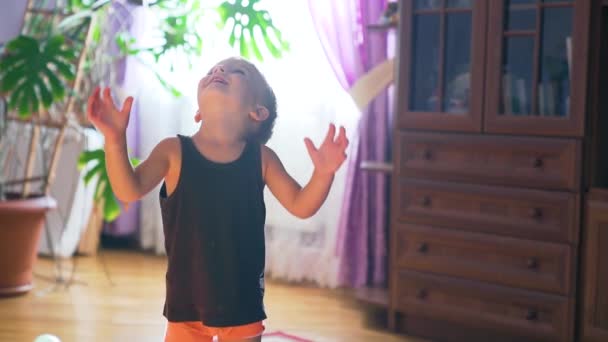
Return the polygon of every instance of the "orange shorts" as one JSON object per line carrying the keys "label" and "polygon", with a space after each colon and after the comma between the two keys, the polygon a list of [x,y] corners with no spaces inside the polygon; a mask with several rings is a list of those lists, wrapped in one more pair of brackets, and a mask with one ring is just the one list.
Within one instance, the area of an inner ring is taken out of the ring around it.
{"label": "orange shorts", "polygon": [[244,325],[228,327],[210,327],[206,326],[200,322],[168,322],[165,337],[165,342],[182,342],[197,341],[195,342],[212,341],[216,335],[221,340],[235,340],[251,338],[259,336],[263,333],[265,328],[262,321],[252,323]]}

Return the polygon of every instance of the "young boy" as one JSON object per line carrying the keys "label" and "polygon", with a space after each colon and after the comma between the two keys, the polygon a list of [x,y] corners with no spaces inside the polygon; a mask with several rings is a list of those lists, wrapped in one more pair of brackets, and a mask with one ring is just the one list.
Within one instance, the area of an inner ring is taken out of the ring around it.
{"label": "young boy", "polygon": [[163,313],[168,321],[165,342],[210,341],[215,335],[221,341],[261,341],[266,315],[263,306],[265,246],[264,232],[265,210],[263,191],[266,185],[288,211],[300,218],[312,217],[325,200],[336,172],[345,160],[348,141],[343,127],[336,138],[335,126],[331,124],[326,137],[318,150],[308,138],[304,141],[315,168],[309,183],[302,187],[287,173],[277,155],[265,144],[271,136],[277,113],[275,95],[265,79],[253,64],[239,58],[230,58],[217,64],[198,84],[196,122],[202,122],[198,131],[190,137],[180,135],[162,140],[142,163],[133,169],[128,158],[125,134],[133,98],[127,98],[120,111],[115,106],[107,87],[101,97],[99,87],[88,100],[88,118],[105,136],[106,165],[112,188],[117,198],[126,203],[138,200],[161,182],[160,201],[168,262],[166,277],[166,298]]}

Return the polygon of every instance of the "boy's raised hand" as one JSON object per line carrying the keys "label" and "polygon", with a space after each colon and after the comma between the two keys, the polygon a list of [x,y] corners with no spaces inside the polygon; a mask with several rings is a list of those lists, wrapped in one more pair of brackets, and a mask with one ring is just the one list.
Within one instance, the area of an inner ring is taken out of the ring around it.
{"label": "boy's raised hand", "polygon": [[336,128],[334,124],[330,124],[330,126],[326,136],[320,147],[317,150],[310,138],[305,138],[305,143],[309,154],[315,167],[316,172],[319,172],[325,174],[331,174],[335,173],[346,159],[346,154],[345,152],[349,142],[346,137],[345,128],[341,126],[339,135],[335,138]]}
{"label": "boy's raised hand", "polygon": [[133,101],[133,97],[128,97],[125,101],[121,110],[118,109],[113,102],[109,88],[105,88],[101,97],[100,96],[101,89],[97,87],[89,98],[87,108],[87,118],[101,131],[107,142],[117,142],[124,139],[131,109]]}

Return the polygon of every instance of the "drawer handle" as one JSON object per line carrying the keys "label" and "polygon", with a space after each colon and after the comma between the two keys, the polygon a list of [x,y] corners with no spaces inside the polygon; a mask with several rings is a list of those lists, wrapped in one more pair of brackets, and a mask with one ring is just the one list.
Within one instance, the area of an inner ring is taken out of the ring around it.
{"label": "drawer handle", "polygon": [[422,242],[418,247],[418,252],[422,253],[426,253],[428,250],[428,244],[426,242]]}
{"label": "drawer handle", "polygon": [[431,204],[431,198],[428,196],[424,196],[421,200],[420,202],[421,206],[425,207],[429,207]]}
{"label": "drawer handle", "polygon": [[538,269],[539,265],[538,259],[536,257],[532,257],[527,260],[527,267],[532,270],[534,270]]}
{"label": "drawer handle", "polygon": [[531,218],[538,220],[539,220],[542,218],[543,214],[543,210],[540,208],[532,208],[529,213]]}
{"label": "drawer handle", "polygon": [[529,309],[526,315],[526,320],[531,321],[536,321],[538,318],[538,314],[537,310],[531,309]]}
{"label": "drawer handle", "polygon": [[416,297],[419,299],[426,299],[428,296],[428,291],[424,289],[421,289],[417,291]]}
{"label": "drawer handle", "polygon": [[535,157],[533,163],[534,168],[541,168],[543,166],[544,162],[542,158],[540,157]]}

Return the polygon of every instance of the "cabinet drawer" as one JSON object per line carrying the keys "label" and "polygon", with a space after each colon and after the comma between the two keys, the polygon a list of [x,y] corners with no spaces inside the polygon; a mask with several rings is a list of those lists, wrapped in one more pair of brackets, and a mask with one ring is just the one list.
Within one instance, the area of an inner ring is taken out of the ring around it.
{"label": "cabinet drawer", "polygon": [[578,191],[580,186],[581,146],[579,140],[569,139],[514,137],[479,135],[437,134],[405,131],[400,133],[398,161],[400,176],[502,185],[510,185],[533,188]]}
{"label": "cabinet drawer", "polygon": [[455,322],[512,333],[517,332],[534,340],[553,341],[567,341],[572,339],[572,314],[573,302],[568,298],[529,291],[513,289],[446,277],[429,275],[408,271],[400,271],[393,280],[392,295],[397,310],[411,316],[418,316]]}
{"label": "cabinet drawer", "polygon": [[424,181],[401,180],[396,207],[398,219],[405,222],[425,224],[434,226],[492,233],[501,235],[551,241],[576,242],[579,213],[578,195],[567,193],[460,184]]}
{"label": "cabinet drawer", "polygon": [[412,225],[406,225],[397,227],[394,246],[396,266],[421,271],[426,271],[522,288],[552,292],[568,296],[571,289],[572,269],[572,254],[569,246],[560,244],[493,236],[485,234],[464,232]]}

